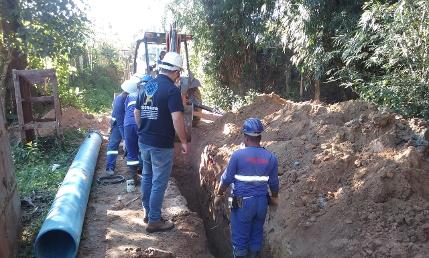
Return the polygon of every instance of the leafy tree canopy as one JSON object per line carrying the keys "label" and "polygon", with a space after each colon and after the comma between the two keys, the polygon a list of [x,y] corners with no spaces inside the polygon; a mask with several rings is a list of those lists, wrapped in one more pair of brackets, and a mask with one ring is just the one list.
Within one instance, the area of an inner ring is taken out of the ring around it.
{"label": "leafy tree canopy", "polygon": [[66,55],[73,54],[82,49],[89,33],[88,26],[88,20],[84,9],[85,4],[78,0],[32,0],[20,1],[2,0],[2,7],[1,18],[4,24],[16,24],[12,30],[6,30],[3,25],[3,41],[7,48],[13,48],[17,49],[22,53],[41,58],[48,57],[54,58],[59,55]]}

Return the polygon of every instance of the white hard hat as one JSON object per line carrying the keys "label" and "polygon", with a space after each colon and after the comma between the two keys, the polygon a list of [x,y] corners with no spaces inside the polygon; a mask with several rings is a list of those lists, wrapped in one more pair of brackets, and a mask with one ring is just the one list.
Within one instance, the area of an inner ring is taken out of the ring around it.
{"label": "white hard hat", "polygon": [[128,93],[132,93],[137,92],[137,88],[138,80],[134,79],[131,79],[124,81],[121,86],[122,90]]}
{"label": "white hard hat", "polygon": [[167,52],[159,65],[159,67],[167,70],[174,71],[183,69],[183,60],[179,53],[173,52]]}

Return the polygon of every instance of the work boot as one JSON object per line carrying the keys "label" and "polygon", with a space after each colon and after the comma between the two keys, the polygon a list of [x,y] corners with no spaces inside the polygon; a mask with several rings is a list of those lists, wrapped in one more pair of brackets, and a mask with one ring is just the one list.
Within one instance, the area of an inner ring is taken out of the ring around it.
{"label": "work boot", "polygon": [[146,231],[149,233],[159,232],[171,230],[173,227],[174,229],[174,223],[171,222],[166,220],[161,220],[157,221],[150,221],[147,226]]}
{"label": "work boot", "polygon": [[136,187],[137,186],[141,184],[141,176],[137,174],[136,175],[135,174],[133,178],[135,182]]}
{"label": "work boot", "polygon": [[[145,216],[143,220],[145,224],[148,224],[148,220],[149,220],[147,216]],[[162,217],[161,217],[160,221],[168,221]]]}
{"label": "work boot", "polygon": [[137,166],[129,166],[129,168],[130,178],[128,179],[133,179],[134,181],[136,186],[139,185],[140,185],[140,181],[141,181],[139,176],[137,174]]}
{"label": "work boot", "polygon": [[107,176],[113,176],[115,174],[113,170],[111,169],[107,169],[105,173],[106,173]]}
{"label": "work boot", "polygon": [[137,166],[136,172],[138,175],[142,175],[142,168],[139,164],[139,166]]}
{"label": "work boot", "polygon": [[249,252],[248,257],[251,258],[260,258],[261,256],[260,257],[260,252]]}

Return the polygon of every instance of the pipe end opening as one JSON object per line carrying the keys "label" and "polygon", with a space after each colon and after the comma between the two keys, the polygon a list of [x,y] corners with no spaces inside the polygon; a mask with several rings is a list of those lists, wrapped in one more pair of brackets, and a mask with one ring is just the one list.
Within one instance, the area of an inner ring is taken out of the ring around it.
{"label": "pipe end opening", "polygon": [[62,230],[52,230],[46,232],[40,236],[36,239],[35,248],[35,253],[36,257],[40,258],[67,257],[74,257],[77,251],[77,247],[75,242],[73,238],[69,233]]}

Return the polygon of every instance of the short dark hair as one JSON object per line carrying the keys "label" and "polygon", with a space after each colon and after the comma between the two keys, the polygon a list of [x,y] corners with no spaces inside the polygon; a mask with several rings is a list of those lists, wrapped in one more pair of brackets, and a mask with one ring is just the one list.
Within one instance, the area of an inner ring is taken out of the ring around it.
{"label": "short dark hair", "polygon": [[243,135],[250,141],[254,143],[259,143],[261,140],[261,135],[257,136],[252,136],[245,134]]}

